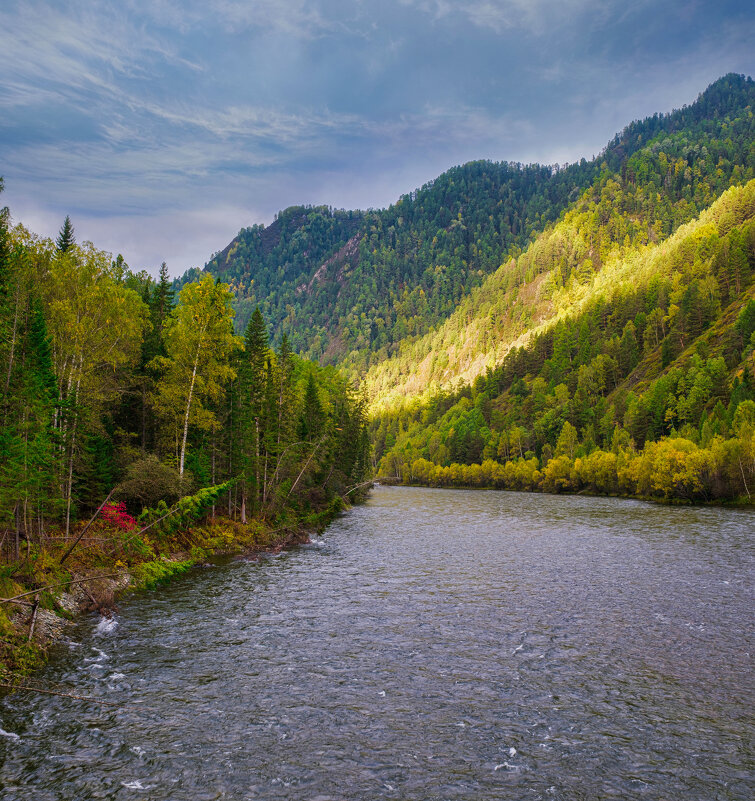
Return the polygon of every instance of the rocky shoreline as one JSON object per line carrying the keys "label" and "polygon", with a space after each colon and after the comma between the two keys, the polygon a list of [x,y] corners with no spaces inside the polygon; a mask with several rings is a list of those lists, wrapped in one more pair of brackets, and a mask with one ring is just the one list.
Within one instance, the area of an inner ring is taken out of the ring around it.
{"label": "rocky shoreline", "polygon": [[[0,685],[9,686],[45,663],[50,647],[60,640],[69,626],[82,615],[97,612],[104,618],[110,617],[117,609],[117,601],[124,593],[158,586],[191,569],[206,564],[209,558],[235,555],[239,558],[252,559],[263,553],[275,553],[310,542],[335,516],[334,512],[320,515],[316,525],[297,524],[265,532],[264,537],[236,537],[215,548],[193,548],[162,555],[159,559],[124,567],[121,572],[105,573],[101,570],[72,570],[68,580],[51,592],[52,587],[40,587],[38,592],[15,602],[6,599],[3,605],[11,630],[11,640],[0,666]],[[48,591],[48,601],[43,607],[39,602],[39,595]],[[231,528],[236,532],[245,530],[237,525]]]}

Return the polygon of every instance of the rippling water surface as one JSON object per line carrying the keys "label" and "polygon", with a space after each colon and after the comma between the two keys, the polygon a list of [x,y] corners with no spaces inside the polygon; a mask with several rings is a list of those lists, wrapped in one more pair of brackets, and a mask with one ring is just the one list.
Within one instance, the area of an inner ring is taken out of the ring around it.
{"label": "rippling water surface", "polygon": [[744,511],[661,507],[630,501],[485,492],[378,487],[367,504],[347,512],[314,544],[256,562],[235,561],[194,572],[157,591],[129,597],[113,624],[82,621],[42,675],[46,680],[124,705],[115,709],[54,697],[18,694],[0,700],[0,782],[3,799],[233,799],[357,799],[753,799],[752,544],[755,515]]}

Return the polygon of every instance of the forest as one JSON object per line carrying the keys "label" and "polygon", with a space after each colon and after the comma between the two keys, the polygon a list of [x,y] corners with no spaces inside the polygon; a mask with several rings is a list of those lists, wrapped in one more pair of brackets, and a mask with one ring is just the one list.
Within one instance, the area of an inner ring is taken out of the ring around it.
{"label": "forest", "polygon": [[[572,301],[569,312],[536,330],[525,344],[512,346],[499,365],[452,389],[384,409],[374,420],[374,441],[382,476],[409,483],[476,486],[549,491],[583,491],[689,501],[740,500],[750,503],[755,483],[755,181],[729,190],[706,212],[660,245],[627,250],[603,267],[603,281],[591,276],[592,292],[578,292],[581,302]],[[580,284],[579,267],[559,290],[564,264],[557,261],[549,278],[552,292],[569,294],[569,283]]]}
{"label": "forest", "polygon": [[[237,541],[251,546],[272,542],[271,532],[316,524],[358,495],[370,469],[366,401],[335,368],[318,366],[295,355],[284,336],[275,350],[269,344],[267,324],[258,309],[251,315],[243,337],[234,333],[231,289],[205,272],[175,295],[164,264],[156,281],[88,243],[78,245],[68,217],[55,243],[10,224],[6,208],[0,219],[0,438],[0,596],[11,597],[28,588],[41,590],[42,602],[54,608],[54,599],[42,591],[45,586],[71,579],[74,570],[132,569],[148,578],[166,570],[164,558],[183,553],[185,561]],[[0,612],[0,650],[17,639],[6,605]]]}

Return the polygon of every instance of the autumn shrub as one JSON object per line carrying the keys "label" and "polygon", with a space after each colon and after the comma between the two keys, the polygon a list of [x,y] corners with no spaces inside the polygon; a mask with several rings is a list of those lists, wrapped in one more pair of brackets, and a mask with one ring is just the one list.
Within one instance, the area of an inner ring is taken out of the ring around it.
{"label": "autumn shrub", "polygon": [[596,450],[588,455],[575,460],[574,469],[577,480],[590,491],[603,494],[614,494],[618,492],[618,459],[616,453]]}
{"label": "autumn shrub", "polygon": [[547,464],[542,472],[541,484],[542,488],[548,492],[556,492],[569,491],[577,488],[578,481],[573,462],[568,456],[564,454],[550,460]]}
{"label": "autumn shrub", "polygon": [[122,502],[118,503],[109,503],[104,505],[100,513],[101,519],[121,530],[126,531],[132,531],[136,526],[136,521],[126,510],[125,503]]}

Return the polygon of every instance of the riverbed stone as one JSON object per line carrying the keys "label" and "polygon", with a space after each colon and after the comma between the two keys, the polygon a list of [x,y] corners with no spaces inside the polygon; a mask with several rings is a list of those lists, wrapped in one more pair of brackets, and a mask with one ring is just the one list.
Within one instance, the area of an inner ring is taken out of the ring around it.
{"label": "riverbed stone", "polygon": [[35,641],[43,645],[58,639],[62,634],[68,622],[49,610],[39,609],[37,613],[37,617],[35,625],[34,637]]}

